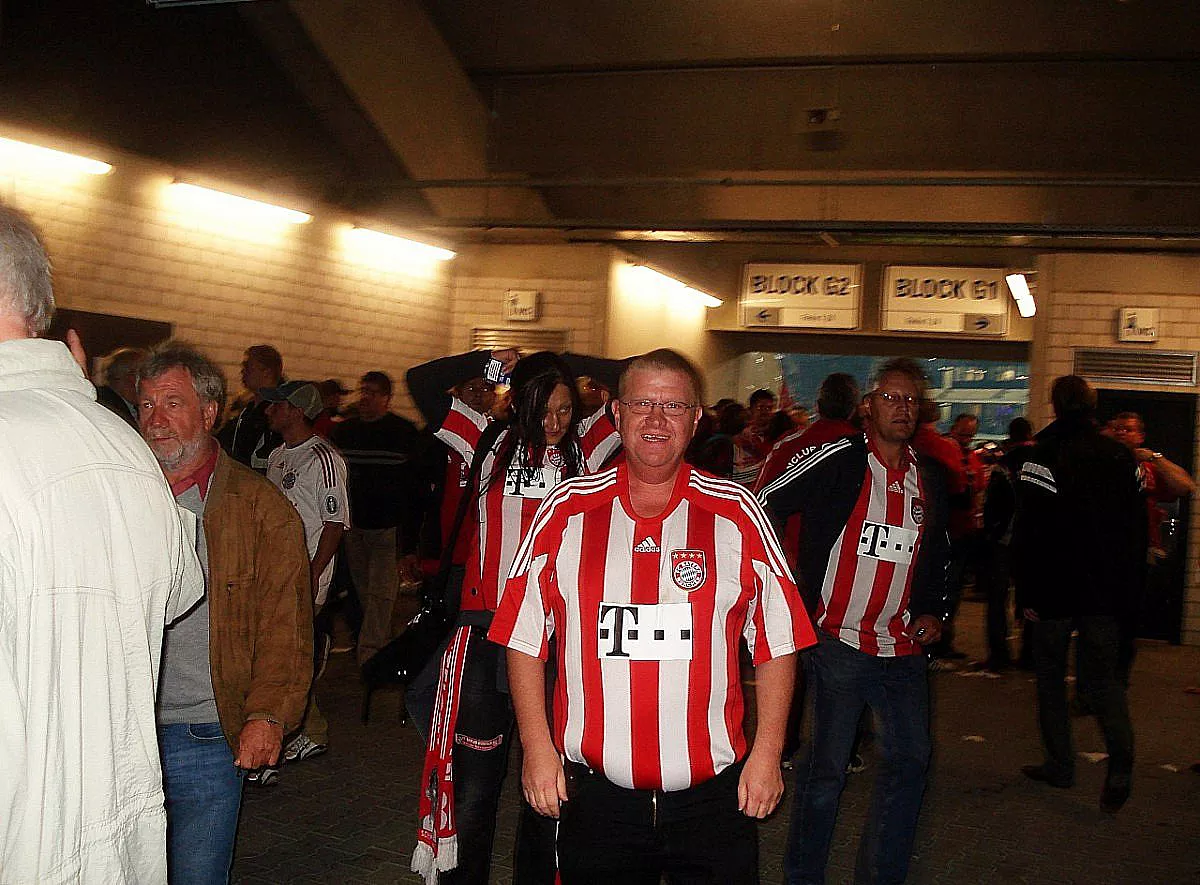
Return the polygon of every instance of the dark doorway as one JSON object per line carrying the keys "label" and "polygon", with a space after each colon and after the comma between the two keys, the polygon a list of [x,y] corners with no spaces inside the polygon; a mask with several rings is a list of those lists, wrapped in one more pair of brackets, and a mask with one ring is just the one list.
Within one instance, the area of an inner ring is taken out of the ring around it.
{"label": "dark doorway", "polygon": [[[1192,394],[1148,392],[1099,389],[1099,419],[1106,421],[1119,412],[1132,411],[1141,415],[1146,425],[1146,447],[1162,452],[1165,456],[1194,475],[1193,455],[1196,420],[1196,396]],[[1151,569],[1138,636],[1179,644],[1188,554],[1188,528],[1190,520],[1190,497],[1184,497],[1178,505],[1176,541],[1169,557]]]}
{"label": "dark doorway", "polygon": [[90,362],[89,378],[96,365],[96,360],[121,346],[149,347],[168,339],[172,336],[173,324],[142,319],[61,308],[56,310],[51,327],[46,337],[63,340],[68,329],[74,328],[79,335]]}

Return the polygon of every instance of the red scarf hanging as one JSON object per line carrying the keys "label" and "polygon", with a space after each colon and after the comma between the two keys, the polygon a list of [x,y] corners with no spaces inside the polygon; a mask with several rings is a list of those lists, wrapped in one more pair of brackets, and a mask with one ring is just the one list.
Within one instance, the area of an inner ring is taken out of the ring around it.
{"label": "red scarf hanging", "polygon": [[471,628],[463,625],[457,629],[442,658],[440,674],[422,775],[417,836],[418,841],[412,857],[411,870],[422,875],[427,885],[436,885],[439,873],[457,868],[458,850],[455,820],[452,755],[463,675]]}

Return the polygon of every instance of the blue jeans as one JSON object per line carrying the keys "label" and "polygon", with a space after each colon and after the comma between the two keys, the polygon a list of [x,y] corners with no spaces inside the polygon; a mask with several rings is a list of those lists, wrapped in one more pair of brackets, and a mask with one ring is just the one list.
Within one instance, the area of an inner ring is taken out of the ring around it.
{"label": "blue jeans", "polygon": [[171,885],[225,885],[229,881],[242,793],[242,772],[234,766],[234,757],[219,723],[158,725],[158,733],[166,800],[168,872]]}
{"label": "blue jeans", "polygon": [[924,654],[888,658],[869,655],[828,637],[821,637],[820,644],[805,655],[805,670],[814,701],[813,736],[806,764],[797,768],[797,786],[785,863],[785,881],[791,885],[819,885],[825,881],[825,869],[848,764],[862,710],[868,705],[876,716],[881,761],[870,812],[860,843],[855,882],[902,883],[906,877],[931,754],[927,662]]}

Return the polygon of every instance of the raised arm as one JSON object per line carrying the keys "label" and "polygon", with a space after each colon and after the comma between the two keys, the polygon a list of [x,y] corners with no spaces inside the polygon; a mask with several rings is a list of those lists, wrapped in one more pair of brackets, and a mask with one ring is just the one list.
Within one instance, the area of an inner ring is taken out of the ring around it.
{"label": "raised arm", "polygon": [[448,391],[460,383],[475,377],[483,376],[487,366],[493,355],[491,351],[479,350],[442,358],[412,367],[406,372],[406,383],[415,404],[424,417],[430,430],[435,431],[441,427],[451,407],[452,397]]}

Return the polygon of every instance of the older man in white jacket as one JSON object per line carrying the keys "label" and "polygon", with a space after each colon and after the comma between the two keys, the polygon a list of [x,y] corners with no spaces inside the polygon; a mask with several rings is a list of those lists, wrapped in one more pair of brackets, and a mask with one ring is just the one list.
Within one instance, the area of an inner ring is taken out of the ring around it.
{"label": "older man in white jacket", "polygon": [[204,593],[195,548],[154,457],[134,430],[95,401],[95,392],[63,343],[35,337],[46,330],[54,306],[47,257],[34,227],[24,215],[0,204],[0,883],[166,883],[165,813],[153,707],[165,624],[190,608]]}

